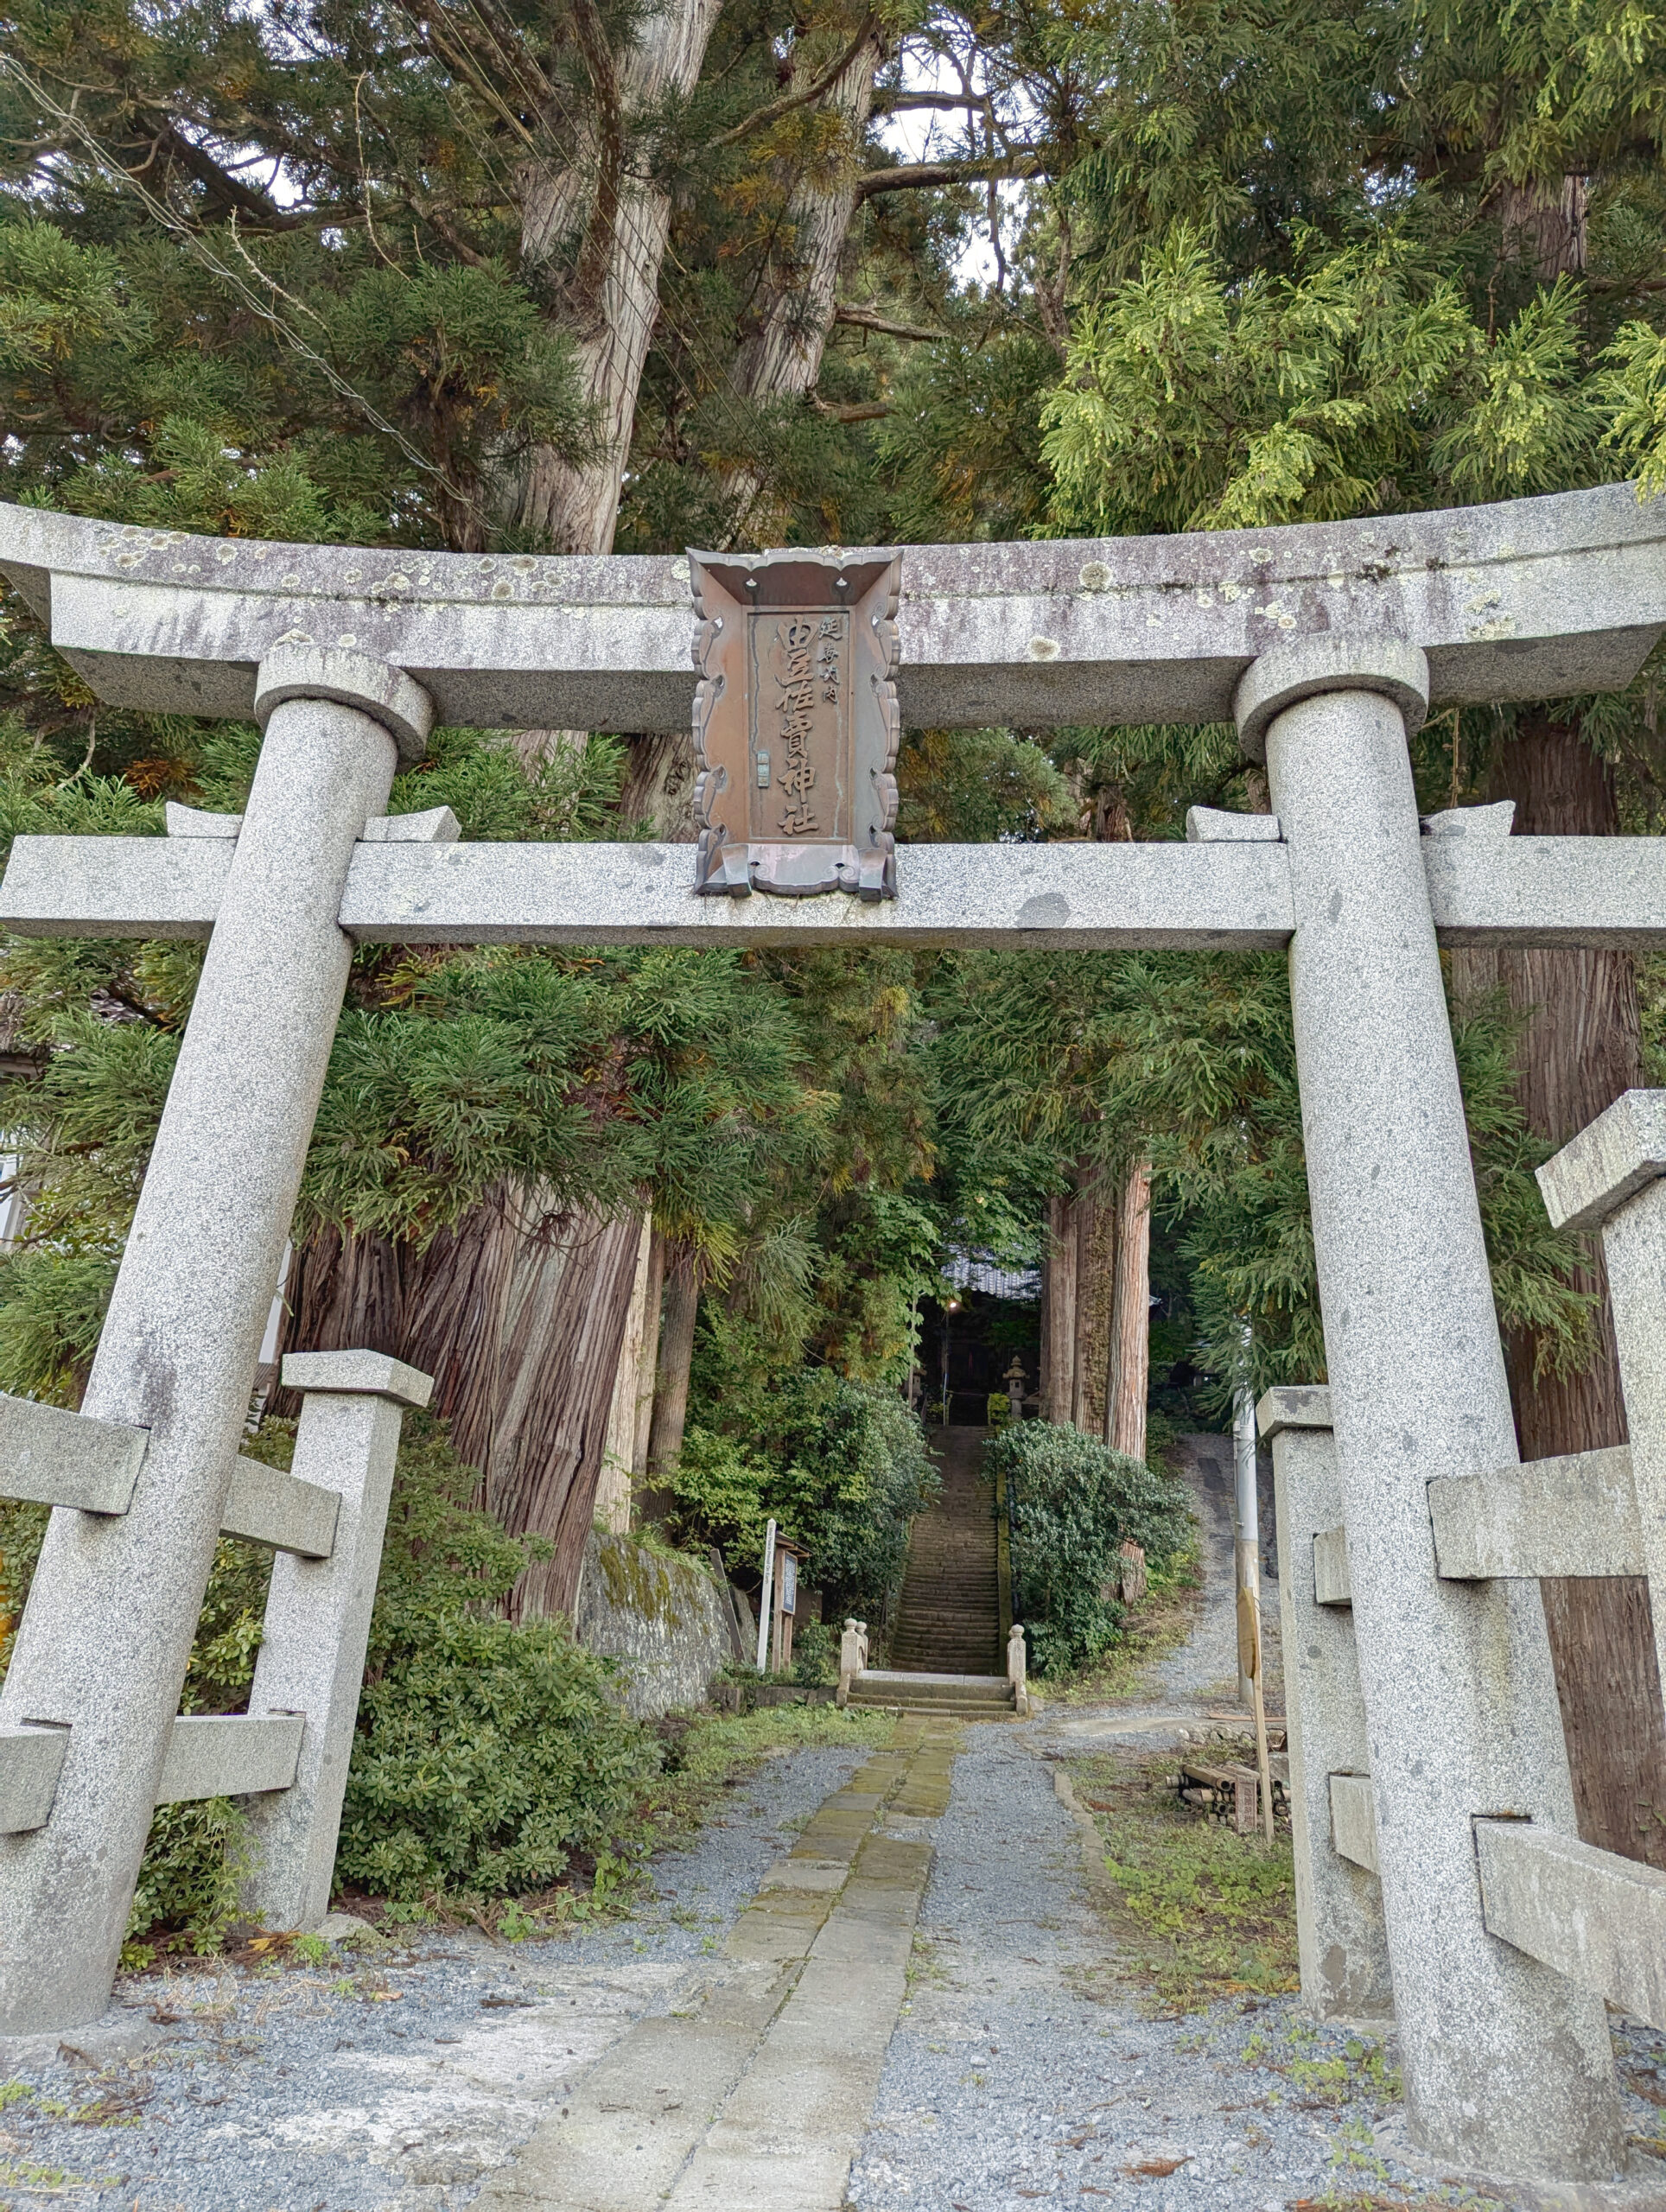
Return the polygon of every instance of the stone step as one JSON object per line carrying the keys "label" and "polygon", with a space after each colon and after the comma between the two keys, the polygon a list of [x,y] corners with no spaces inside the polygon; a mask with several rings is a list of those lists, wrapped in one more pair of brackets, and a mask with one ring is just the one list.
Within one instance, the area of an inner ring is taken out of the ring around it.
{"label": "stone step", "polygon": [[865,1670],[852,1681],[851,1697],[863,1694],[876,1701],[895,1701],[893,1693],[905,1692],[913,1700],[1012,1704],[1014,1696],[1012,1685],[1005,1676],[892,1669]]}

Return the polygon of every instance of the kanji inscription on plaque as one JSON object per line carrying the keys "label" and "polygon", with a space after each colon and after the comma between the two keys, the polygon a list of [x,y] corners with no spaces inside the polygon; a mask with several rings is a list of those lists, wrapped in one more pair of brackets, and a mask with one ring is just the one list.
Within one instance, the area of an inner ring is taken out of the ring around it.
{"label": "kanji inscription on plaque", "polygon": [[895,766],[900,721],[894,683],[901,556],[832,550],[728,556],[690,553],[691,582],[702,624],[696,643],[695,738],[702,770],[695,797],[701,829],[696,888],[705,894],[747,895],[752,890],[794,897],[841,890],[870,900],[894,896]]}

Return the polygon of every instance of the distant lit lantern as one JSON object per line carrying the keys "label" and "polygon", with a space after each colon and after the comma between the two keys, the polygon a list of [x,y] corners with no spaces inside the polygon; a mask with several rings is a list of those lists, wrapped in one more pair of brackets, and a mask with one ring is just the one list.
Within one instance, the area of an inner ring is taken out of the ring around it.
{"label": "distant lit lantern", "polygon": [[803,896],[842,890],[870,901],[895,897],[895,770],[900,721],[894,681],[901,556],[792,550],[754,556],[690,553],[692,587],[703,624],[696,645],[695,741],[703,771],[695,793],[700,834],[696,888],[705,894]]}

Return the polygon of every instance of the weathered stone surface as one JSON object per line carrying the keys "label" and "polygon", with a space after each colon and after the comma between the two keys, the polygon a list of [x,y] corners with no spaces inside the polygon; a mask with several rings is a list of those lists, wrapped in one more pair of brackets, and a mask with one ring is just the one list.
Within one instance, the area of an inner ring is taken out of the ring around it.
{"label": "weathered stone surface", "polygon": [[[1434,702],[1562,696],[1625,684],[1666,622],[1665,518],[1625,485],[1459,511],[1241,532],[904,549],[899,684],[904,721],[933,727],[1224,720],[1243,671],[1270,645],[1296,634],[1368,633],[1407,640],[1428,654]],[[690,578],[686,557],[474,556],[202,539],[17,507],[0,507],[0,567],[52,626],[54,640],[99,695],[114,703],[196,714],[247,715],[255,664],[282,639],[377,655],[409,671],[436,697],[442,720],[480,725],[678,730],[689,727],[696,677],[689,658]]]}
{"label": "weathered stone surface", "polygon": [[1314,1570],[1318,1545],[1342,1510],[1327,1389],[1308,1386],[1270,1389],[1256,1408],[1258,1432],[1272,1446],[1279,1558],[1284,1566],[1279,1581],[1300,1964],[1304,2005],[1319,2018],[1382,2017],[1392,2011],[1393,1993],[1379,1886],[1339,1855],[1333,1843],[1330,1777],[1336,1770],[1364,1769],[1368,1758],[1364,1711],[1351,1621],[1326,1607]]}
{"label": "weathered stone surface", "polygon": [[1444,945],[1529,945],[1646,950],[1660,945],[1666,913],[1666,840],[1644,837],[1507,836],[1431,835],[1423,839],[1422,856],[1437,934]]}
{"label": "weathered stone surface", "polygon": [[1666,1090],[1628,1090],[1536,1172],[1553,1225],[1579,1230],[1599,1227],[1631,1198],[1666,1173]]}
{"label": "weathered stone surface", "polygon": [[53,1406],[0,1394],[0,1496],[116,1516],[127,1511],[148,1443],[147,1430],[132,1425],[106,1421]]}
{"label": "weathered stone surface", "polygon": [[385,1397],[395,1404],[419,1409],[426,1407],[433,1392],[433,1378],[389,1355],[356,1348],[321,1352],[292,1352],[284,1357],[281,1377],[283,1388],[302,1393],[327,1393]]}
{"label": "weathered stone surface", "polygon": [[1479,1819],[1474,1826],[1486,1921],[1491,1932],[1625,2012],[1658,2029],[1666,2029],[1666,1873],[1528,1822]]}
{"label": "weathered stone surface", "polygon": [[156,1805],[219,1796],[288,1790],[295,1779],[302,1735],[303,1719],[297,1713],[283,1714],[187,1716],[175,1719],[156,1789]]}
{"label": "weathered stone surface", "polygon": [[1430,700],[1429,664],[1421,647],[1391,634],[1326,632],[1275,640],[1246,671],[1235,690],[1233,708],[1241,744],[1253,759],[1265,759],[1267,731],[1275,719],[1290,707],[1315,697],[1336,697],[1351,691],[1367,692],[1394,702],[1408,734],[1421,727]]}
{"label": "weathered stone surface", "polygon": [[48,1820],[68,1745],[68,1730],[22,1724],[0,1727],[0,1834],[24,1834],[43,1827]]}
{"label": "weathered stone surface", "polygon": [[334,1545],[327,1560],[281,1554],[275,1561],[249,1707],[251,1714],[302,1713],[307,1726],[291,1789],[250,1809],[255,1867],[244,1897],[249,1911],[268,1927],[316,1929],[327,1914],[404,1406],[426,1402],[430,1379],[383,1354],[347,1351],[286,1357],[284,1385],[304,1391],[293,1464],[297,1478],[340,1500]]}
{"label": "weathered stone surface", "polygon": [[361,842],[371,843],[447,843],[457,842],[461,835],[461,822],[448,804],[415,813],[372,818],[365,824]]}
{"label": "weathered stone surface", "polygon": [[732,1640],[722,1592],[713,1574],[692,1560],[669,1558],[626,1535],[597,1530],[587,1538],[575,1615],[575,1634],[588,1649],[620,1662],[626,1709],[644,1719],[703,1703],[713,1680],[731,1657]]}
{"label": "weathered stone surface", "polygon": [[1322,1607],[1352,1607],[1351,1580],[1348,1565],[1345,1529],[1340,1526],[1315,1532],[1313,1541],[1313,1564],[1315,1603]]}
{"label": "weathered stone surface", "polygon": [[[836,893],[793,904],[695,897],[693,855],[687,845],[522,845],[365,838],[351,861],[340,920],[357,942],[714,943],[735,931],[752,942],[812,944],[850,941],[1091,950],[1281,946],[1292,930],[1285,852],[1276,837],[1221,838],[1211,832],[1186,847],[1169,842],[903,848],[897,901],[874,905]],[[1438,939],[1444,944],[1584,945],[1645,950],[1666,945],[1666,841],[1649,838],[1462,838],[1428,835],[1421,844]],[[25,836],[16,839],[0,894],[0,920],[19,934],[207,938],[218,912],[235,845],[227,838],[99,838]],[[1271,816],[1224,818],[1277,826]]]}
{"label": "weathered stone surface", "polygon": [[0,1724],[46,1719],[70,1725],[71,1738],[48,1826],[0,1840],[0,2031],[61,2031],[98,2016],[107,2003],[136,1875],[179,1712],[180,1694],[352,954],[336,920],[349,858],[366,820],[385,811],[397,750],[383,725],[355,707],[297,698],[272,711],[238,838],[156,840],[164,853],[231,855],[219,914],[85,1397],[84,1410],[99,1420],[149,1428],[146,1463],[128,1514],[118,1518],[56,1513],[48,1529],[0,1700]]}
{"label": "weathered stone surface", "polygon": [[1193,805],[1187,810],[1185,827],[1186,842],[1279,842],[1282,835],[1275,816],[1246,813]]}
{"label": "weathered stone surface", "polygon": [[1647,1572],[1633,1483],[1631,1447],[1618,1446],[1533,1462],[1482,1475],[1434,1479],[1428,1489],[1440,1573],[1449,1579],[1634,1575]]}
{"label": "weathered stone surface", "polygon": [[1379,1873],[1376,1808],[1369,1776],[1354,1772],[1339,1772],[1328,1777],[1332,1838],[1335,1854],[1377,1878]]}
{"label": "weathered stone surface", "polygon": [[369,716],[394,738],[403,759],[410,762],[422,758],[435,720],[433,699],[401,669],[375,657],[340,645],[327,648],[297,638],[283,638],[274,642],[262,657],[256,673],[252,710],[263,731],[277,708],[294,701],[339,703]]}
{"label": "weathered stone surface", "polygon": [[239,1456],[234,1465],[220,1527],[223,1534],[257,1541],[310,1559],[327,1559],[333,1547],[340,1505],[337,1494],[259,1462]]}
{"label": "weathered stone surface", "polygon": [[[1571,1795],[1539,1593],[1521,1583],[1457,1585],[1438,1577],[1426,1491],[1432,1478],[1504,1467],[1516,1457],[1514,1429],[1426,880],[1417,809],[1402,714],[1391,697],[1358,690],[1296,700],[1273,716],[1266,737],[1270,797],[1287,837],[1296,925],[1288,956],[1309,1192],[1371,1774],[1393,1779],[1379,1791],[1377,1855],[1413,2138],[1436,2155],[1574,2179],[1612,2171],[1621,2128],[1606,2029],[1597,2001],[1493,1941],[1480,1917],[1471,1821],[1477,1810],[1516,1811],[1571,1830]],[[1252,694],[1275,696],[1301,678],[1311,658],[1305,645],[1257,674]]]}

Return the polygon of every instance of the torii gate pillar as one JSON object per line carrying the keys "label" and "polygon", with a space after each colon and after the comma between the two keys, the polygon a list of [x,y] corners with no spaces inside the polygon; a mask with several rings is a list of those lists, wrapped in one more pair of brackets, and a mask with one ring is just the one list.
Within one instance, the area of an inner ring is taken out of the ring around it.
{"label": "torii gate pillar", "polygon": [[256,709],[266,733],[235,854],[83,1404],[85,1414],[149,1430],[142,1480],[125,1514],[54,1513],[0,1700],[0,1724],[68,1723],[67,1748],[48,1827],[0,1837],[0,2033],[54,2030],[98,2017],[107,2003],[253,1382],[254,1370],[326,1072],[353,947],[337,920],[350,859],[369,817],[384,814],[399,749],[421,753],[432,712],[423,689],[386,664],[356,652],[283,645],[260,663]]}
{"label": "torii gate pillar", "polygon": [[1240,682],[1236,705],[1243,744],[1266,758],[1272,802],[1288,842],[1296,923],[1288,954],[1308,1185],[1377,1811],[1382,1892],[1412,2133],[1427,2152],[1477,2169],[1508,2164],[1543,2177],[1586,2177],[1619,2167],[1625,2143],[1603,2002],[1486,1932],[1472,1821],[1483,1808],[1575,1831],[1542,1604],[1534,1583],[1443,1581],[1438,1575],[1426,1485],[1431,1479],[1512,1465],[1516,1440],[1427,884],[1407,740],[1428,704],[1428,664],[1415,645],[1328,637],[1294,641],[1262,656]]}

